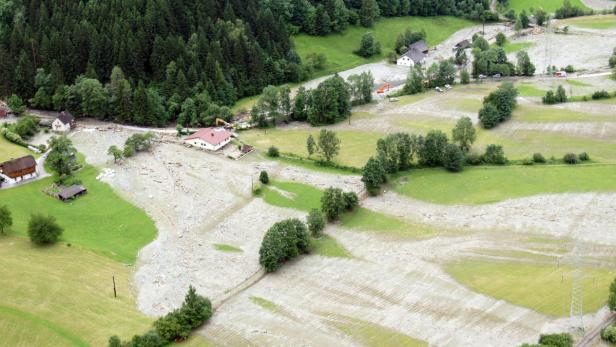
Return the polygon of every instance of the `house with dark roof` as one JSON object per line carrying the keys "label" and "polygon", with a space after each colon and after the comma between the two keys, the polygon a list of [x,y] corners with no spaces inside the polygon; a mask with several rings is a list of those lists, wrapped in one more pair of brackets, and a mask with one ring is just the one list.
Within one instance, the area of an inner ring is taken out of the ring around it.
{"label": "house with dark roof", "polygon": [[12,184],[28,179],[33,178],[37,176],[37,172],[36,168],[37,164],[36,161],[32,155],[28,155],[20,158],[14,159],[4,162],[0,164],[0,175],[4,180],[6,182]]}
{"label": "house with dark roof", "polygon": [[52,130],[59,133],[67,133],[77,125],[75,119],[71,113],[67,111],[62,111],[58,117],[52,122]]}
{"label": "house with dark roof", "polygon": [[186,143],[199,148],[203,148],[209,150],[216,151],[222,148],[230,142],[232,136],[230,132],[225,129],[221,127],[210,127],[201,129],[185,138],[184,141]]}
{"label": "house with dark roof", "polygon": [[429,51],[429,48],[424,40],[420,40],[410,45],[407,51],[401,56],[397,60],[397,65],[408,66],[412,67],[417,64],[421,64],[424,62],[427,55]]}

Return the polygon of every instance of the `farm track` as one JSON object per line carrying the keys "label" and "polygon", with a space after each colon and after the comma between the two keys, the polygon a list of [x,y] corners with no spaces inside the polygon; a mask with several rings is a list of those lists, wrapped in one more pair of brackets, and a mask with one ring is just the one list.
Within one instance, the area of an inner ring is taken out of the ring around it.
{"label": "farm track", "polygon": [[595,342],[597,338],[600,338],[601,331],[605,328],[615,323],[616,321],[616,313],[612,312],[606,317],[605,317],[603,321],[590,331],[586,332],[582,338],[575,345],[575,347],[589,347],[594,346],[594,342]]}

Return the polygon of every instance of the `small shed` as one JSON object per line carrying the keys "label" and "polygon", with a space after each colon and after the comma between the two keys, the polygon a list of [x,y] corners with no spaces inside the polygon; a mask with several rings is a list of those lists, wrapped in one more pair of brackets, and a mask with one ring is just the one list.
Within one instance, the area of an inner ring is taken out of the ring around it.
{"label": "small shed", "polygon": [[84,187],[80,185],[73,185],[68,187],[64,186],[60,186],[59,188],[60,190],[58,194],[58,199],[59,199],[65,202],[76,198],[87,193],[87,189]]}
{"label": "small shed", "polygon": [[8,111],[5,109],[1,107],[0,108],[0,118],[3,118],[7,116],[8,115]]}
{"label": "small shed", "polygon": [[467,49],[471,47],[471,42],[467,39],[465,39],[459,42],[455,45],[454,50],[461,49]]}

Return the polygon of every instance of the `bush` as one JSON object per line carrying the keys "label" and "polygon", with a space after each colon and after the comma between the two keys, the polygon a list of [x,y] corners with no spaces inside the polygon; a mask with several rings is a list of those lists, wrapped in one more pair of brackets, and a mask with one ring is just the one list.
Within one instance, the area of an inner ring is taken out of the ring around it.
{"label": "bush", "polygon": [[569,73],[573,73],[577,70],[571,65],[567,65],[564,70],[565,70],[565,72]]}
{"label": "bush", "polygon": [[357,194],[354,192],[345,192],[342,197],[343,199],[344,208],[348,211],[352,211],[357,205],[358,207],[359,200]]}
{"label": "bush", "polygon": [[573,339],[571,335],[567,333],[561,333],[559,334],[545,334],[540,335],[539,341],[538,341],[540,345],[543,345],[553,347],[573,347]]}
{"label": "bush", "polygon": [[28,147],[28,144],[17,134],[11,131],[7,128],[0,128],[0,134],[8,141],[23,147]]}
{"label": "bush", "polygon": [[270,157],[279,157],[280,155],[278,148],[274,146],[270,146],[267,152],[267,155]]}
{"label": "bush", "polygon": [[40,245],[56,243],[63,231],[63,230],[56,222],[55,217],[51,216],[46,216],[39,214],[32,214],[28,224],[28,232],[31,242]]}
{"label": "bush", "polygon": [[365,187],[369,194],[374,195],[378,194],[381,185],[385,183],[387,179],[385,170],[384,166],[380,160],[371,157],[363,168],[362,181]]}
{"label": "bush", "polygon": [[171,342],[177,340],[184,340],[190,336],[191,329],[187,324],[183,324],[182,316],[179,310],[175,310],[160,318],[154,322],[154,328],[156,332],[164,341]]}
{"label": "bush", "polygon": [[476,153],[468,153],[465,158],[465,161],[467,165],[476,166],[481,164],[482,162],[482,157],[480,154]]}
{"label": "bush", "polygon": [[150,331],[143,335],[136,335],[129,341],[123,342],[116,336],[112,336],[109,340],[108,347],[163,347],[175,341],[181,341],[189,337],[192,330],[200,326],[212,316],[212,308],[210,300],[208,298],[198,295],[194,287],[190,286],[188,292],[181,307],[156,320],[153,325],[155,331]]}
{"label": "bush", "polygon": [[504,151],[502,146],[493,144],[491,144],[486,147],[486,151],[483,157],[484,162],[490,164],[494,164],[501,165],[506,164],[507,160],[504,155]]}
{"label": "bush", "polygon": [[261,171],[259,177],[259,181],[263,184],[267,185],[269,183],[269,179],[267,171],[263,170],[265,171]]}
{"label": "bush", "polygon": [[423,142],[418,151],[419,160],[420,164],[426,166],[430,167],[442,165],[443,161],[443,157],[445,149],[448,143],[448,139],[446,134],[439,130],[430,130],[425,137]]}
{"label": "bush", "polygon": [[577,164],[578,162],[578,158],[576,154],[572,153],[568,153],[564,155],[563,160],[565,163],[570,164]]}
{"label": "bush", "polygon": [[616,326],[611,326],[606,328],[601,331],[601,338],[606,341],[612,343],[616,343]]}
{"label": "bush", "polygon": [[309,243],[307,231],[305,224],[297,219],[288,219],[274,224],[266,233],[263,239],[259,253],[260,257],[259,261],[268,273],[276,270],[286,261],[294,258],[303,253],[307,253],[309,249]]}
{"label": "bush", "polygon": [[522,160],[522,165],[533,165],[534,163],[535,162],[531,159],[527,158]]}
{"label": "bush", "polygon": [[458,146],[454,144],[448,144],[445,149],[443,161],[443,165],[448,171],[455,172],[459,172],[463,170],[465,159],[464,154]]}
{"label": "bush", "polygon": [[322,212],[317,209],[312,209],[309,213],[307,217],[307,223],[308,229],[312,236],[316,238],[321,236],[325,226],[325,220],[323,216]]}
{"label": "bush", "polygon": [[592,98],[593,100],[606,99],[610,98],[610,96],[608,92],[604,90],[600,90],[602,91],[597,91],[592,94]]}
{"label": "bush", "polygon": [[612,55],[609,59],[609,66],[612,68],[616,67],[616,55]]}
{"label": "bush", "polygon": [[500,121],[500,117],[497,108],[493,104],[489,103],[483,106],[480,110],[478,116],[481,124],[485,129],[489,129],[495,127]]}
{"label": "bush", "polygon": [[339,216],[345,209],[345,205],[342,190],[338,188],[329,187],[331,188],[327,188],[321,198],[321,210],[330,221],[336,220]]}
{"label": "bush", "polygon": [[588,154],[589,153],[583,152],[579,154],[578,159],[581,161],[586,161],[590,160],[590,158]]}
{"label": "bush", "polygon": [[546,161],[544,157],[541,153],[534,153],[533,156],[533,161],[536,163],[545,163]]}

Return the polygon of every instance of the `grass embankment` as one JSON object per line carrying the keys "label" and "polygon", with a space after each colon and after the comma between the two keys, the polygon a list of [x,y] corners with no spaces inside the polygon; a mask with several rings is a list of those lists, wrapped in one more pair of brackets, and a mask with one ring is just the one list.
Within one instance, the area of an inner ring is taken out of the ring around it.
{"label": "grass embankment", "polygon": [[546,95],[547,90],[544,90],[536,87],[536,86],[529,82],[522,82],[518,84],[516,84],[517,91],[518,89],[518,96],[535,97],[542,97]]}
{"label": "grass embankment", "polygon": [[8,206],[12,213],[14,223],[11,231],[18,235],[27,235],[27,224],[31,214],[36,213],[42,213],[54,216],[59,224],[64,230],[61,241],[72,245],[89,249],[115,260],[126,263],[135,263],[138,250],[154,239],[157,232],[153,221],[146,215],[144,211],[130,204],[115,194],[109,185],[96,180],[97,169],[86,164],[83,169],[79,171],[75,175],[88,190],[87,194],[69,203],[62,202],[43,193],[43,189],[53,183],[53,178],[47,178],[26,184],[22,186],[0,191],[0,201]]}
{"label": "grass embankment", "polygon": [[[509,0],[509,4],[508,8],[514,9],[518,15],[524,9],[530,16],[530,9],[532,8],[537,9],[541,8],[547,12],[552,13],[563,6],[563,0],[540,0],[542,1],[534,0]],[[571,0],[571,5],[574,6],[579,7],[585,10],[590,9],[584,5],[581,0]]]}
{"label": "grass embankment", "polygon": [[[151,320],[138,312],[129,282],[132,275],[132,268],[90,251],[60,244],[48,247],[35,247],[26,238],[11,236],[0,236],[0,272],[4,285],[0,286],[0,333],[3,345],[12,346],[101,346],[106,344],[109,337],[116,334],[126,339],[136,333],[147,330],[150,326]],[[113,298],[112,276],[114,275],[119,297]]]}
{"label": "grass embankment", "polygon": [[453,174],[443,169],[431,169],[413,170],[409,173],[402,175],[408,182],[404,183],[399,179],[394,182],[394,190],[401,194],[429,202],[444,204],[479,204],[497,202],[507,199],[524,197],[538,194],[596,192],[605,191],[616,191],[616,165],[542,166],[535,166],[474,167],[465,168],[464,172]]}
{"label": "grass embankment", "polygon": [[[611,15],[603,15],[587,16],[572,18],[567,19],[559,21],[559,26],[570,25],[577,26],[577,27],[593,29],[600,30],[616,28],[616,15],[609,14]],[[616,1],[615,4],[616,7]]]}
{"label": "grass embankment", "polygon": [[[466,260],[449,264],[446,268],[447,272],[459,282],[473,290],[500,299],[505,300],[513,304],[529,308],[541,313],[555,317],[561,317],[569,315],[573,272],[572,268],[565,266],[496,262],[477,260]],[[605,269],[583,268],[582,286],[584,293],[584,313],[594,312],[606,304],[610,284],[614,278],[616,272]]]}
{"label": "grass embankment", "polygon": [[[302,34],[294,37],[295,46],[303,60],[309,53],[323,53],[327,59],[327,64],[325,69],[318,72],[320,76],[349,69],[367,63],[383,60],[394,48],[396,37],[408,28],[416,32],[425,30],[427,43],[431,46],[435,46],[445,40],[455,32],[461,29],[476,24],[471,21],[454,17],[443,16],[439,17],[410,17],[380,18],[372,28],[356,27],[350,27],[342,34],[331,34],[325,37]],[[359,48],[362,35],[367,32],[372,32],[382,48],[382,54],[369,58],[363,58],[352,53]]]}
{"label": "grass embankment", "polygon": [[12,159],[22,157],[28,155],[32,155],[38,158],[38,156],[26,148],[21,146],[16,145],[10,142],[0,135],[0,163]]}

